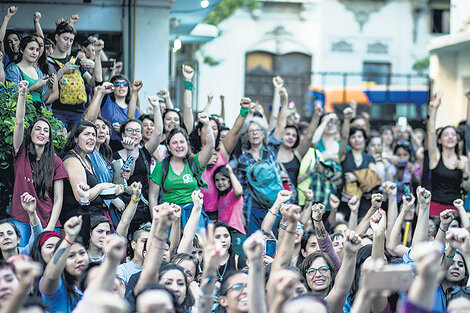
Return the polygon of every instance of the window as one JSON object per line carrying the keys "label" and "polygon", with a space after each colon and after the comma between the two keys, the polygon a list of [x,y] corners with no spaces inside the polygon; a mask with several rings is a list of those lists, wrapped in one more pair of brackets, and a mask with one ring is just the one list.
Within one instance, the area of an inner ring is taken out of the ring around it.
{"label": "window", "polygon": [[431,33],[448,34],[450,31],[450,10],[448,9],[431,9]]}
{"label": "window", "polygon": [[388,83],[389,76],[391,72],[391,64],[383,62],[363,62],[363,82],[373,82],[379,85],[387,85]]}

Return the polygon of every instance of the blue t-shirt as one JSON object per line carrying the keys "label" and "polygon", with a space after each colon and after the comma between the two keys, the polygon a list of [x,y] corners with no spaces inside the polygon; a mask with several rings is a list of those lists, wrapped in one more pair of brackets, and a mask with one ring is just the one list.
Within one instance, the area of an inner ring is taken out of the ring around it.
{"label": "blue t-shirt", "polygon": [[49,307],[49,312],[71,313],[76,306],[78,302],[81,298],[83,294],[77,287],[74,287],[79,296],[78,300],[72,297],[72,304],[68,301],[66,288],[63,282],[62,278],[60,278],[60,283],[59,287],[55,293],[49,296],[44,295],[41,291],[41,296],[43,301],[45,305]]}
{"label": "blue t-shirt", "polygon": [[[101,113],[102,117],[111,123],[118,123],[122,125],[127,119],[127,112],[128,108],[124,108],[120,107],[117,103],[113,101],[109,95],[108,95],[101,109]],[[120,140],[120,138],[113,128],[111,136],[111,140]],[[138,119],[141,115],[140,110],[136,107],[134,118]]]}

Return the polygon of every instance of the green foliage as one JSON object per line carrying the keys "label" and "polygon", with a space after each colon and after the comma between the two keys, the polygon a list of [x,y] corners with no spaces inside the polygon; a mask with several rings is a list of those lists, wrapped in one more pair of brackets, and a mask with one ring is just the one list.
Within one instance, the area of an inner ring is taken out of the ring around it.
{"label": "green foliage", "polygon": [[429,56],[426,56],[426,57],[419,59],[418,60],[415,56],[415,61],[412,67],[412,69],[416,71],[421,72],[428,70],[429,68],[430,61]]}
{"label": "green foliage", "polygon": [[[0,169],[4,170],[9,168],[12,164],[13,132],[16,119],[16,106],[18,98],[18,89],[16,84],[7,81],[6,83],[0,83],[0,105],[3,107],[0,111],[0,138],[4,138],[0,142]],[[30,94],[26,94],[26,106],[24,123],[26,132],[33,120],[39,117],[43,117],[48,120],[51,125],[51,129],[53,136],[54,145],[56,153],[62,149],[67,139],[62,135],[57,134],[65,127],[60,120],[53,116],[51,112],[44,108],[43,107],[39,113],[32,103],[32,98]]]}
{"label": "green foliage", "polygon": [[252,9],[256,8],[257,4],[257,0],[224,0],[219,3],[203,21],[205,23],[211,24],[216,26],[226,19],[230,17],[236,10],[242,7],[247,6]]}

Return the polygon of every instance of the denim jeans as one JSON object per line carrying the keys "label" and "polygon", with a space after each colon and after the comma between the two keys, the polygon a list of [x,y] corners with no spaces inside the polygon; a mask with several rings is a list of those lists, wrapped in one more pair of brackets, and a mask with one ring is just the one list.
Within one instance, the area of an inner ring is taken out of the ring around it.
{"label": "denim jeans", "polygon": [[[14,223],[18,230],[19,230],[21,237],[20,242],[18,246],[20,247],[24,247],[28,244],[31,234],[31,227],[29,223],[27,223],[21,222],[13,218],[8,219]],[[60,234],[60,228],[55,228],[54,231]]]}
{"label": "denim jeans", "polygon": [[[184,228],[191,214],[194,203],[189,203],[187,204],[181,205],[181,214],[182,226],[184,230]],[[198,224],[197,231],[196,231],[199,235],[202,228],[207,228],[207,227],[209,223],[209,219],[205,212],[203,207],[201,214]]]}

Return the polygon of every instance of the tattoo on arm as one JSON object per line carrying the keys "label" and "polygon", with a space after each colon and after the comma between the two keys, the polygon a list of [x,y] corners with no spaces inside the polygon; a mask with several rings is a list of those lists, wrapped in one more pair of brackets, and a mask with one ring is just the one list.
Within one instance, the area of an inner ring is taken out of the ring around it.
{"label": "tattoo on arm", "polygon": [[325,228],[323,227],[321,227],[315,226],[315,231],[317,236],[323,238],[327,237],[328,235],[328,233],[327,233]]}
{"label": "tattoo on arm", "polygon": [[57,263],[61,257],[64,253],[66,249],[64,248],[60,248],[62,249],[58,250],[53,260],[53,264],[57,264]]}

